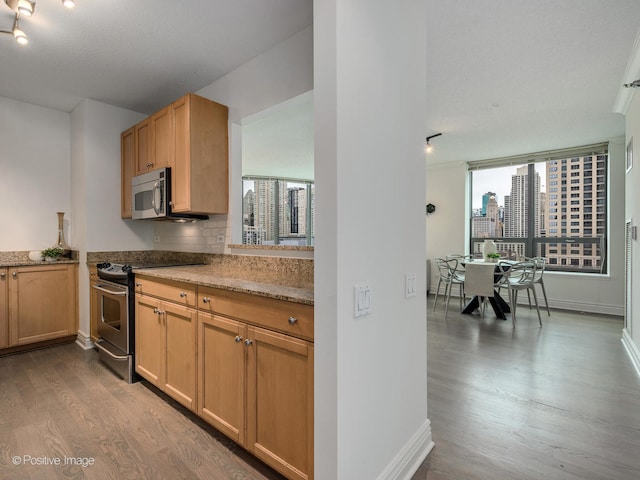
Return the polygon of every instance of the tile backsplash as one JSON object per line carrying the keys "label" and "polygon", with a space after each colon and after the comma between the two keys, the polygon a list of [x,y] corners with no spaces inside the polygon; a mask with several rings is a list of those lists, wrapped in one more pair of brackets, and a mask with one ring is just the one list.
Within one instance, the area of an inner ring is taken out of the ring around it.
{"label": "tile backsplash", "polygon": [[225,245],[229,243],[230,235],[230,228],[228,228],[228,215],[212,215],[209,220],[199,221],[191,223],[159,222],[154,223],[154,249],[158,250],[206,253],[217,253],[221,254],[225,252]]}

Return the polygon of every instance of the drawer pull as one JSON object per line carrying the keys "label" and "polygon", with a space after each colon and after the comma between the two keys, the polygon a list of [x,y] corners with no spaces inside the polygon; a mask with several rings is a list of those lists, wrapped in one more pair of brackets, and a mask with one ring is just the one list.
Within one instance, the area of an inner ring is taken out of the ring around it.
{"label": "drawer pull", "polygon": [[246,346],[251,346],[253,342],[252,340],[248,339],[247,338],[244,342]]}
{"label": "drawer pull", "polygon": [[241,336],[237,335],[235,338],[235,342],[238,343],[242,342],[243,338]]}
{"label": "drawer pull", "polygon": [[292,316],[291,315],[288,319],[288,321],[290,325],[295,325],[293,324],[297,323],[297,318]]}
{"label": "drawer pull", "polygon": [[203,297],[202,301],[204,302],[202,303],[210,303],[211,299],[208,297]]}
{"label": "drawer pull", "polygon": [[188,295],[184,292],[180,292],[179,296],[182,298],[186,297]]}
{"label": "drawer pull", "polygon": [[142,286],[142,282],[136,282],[136,287],[140,287]]}

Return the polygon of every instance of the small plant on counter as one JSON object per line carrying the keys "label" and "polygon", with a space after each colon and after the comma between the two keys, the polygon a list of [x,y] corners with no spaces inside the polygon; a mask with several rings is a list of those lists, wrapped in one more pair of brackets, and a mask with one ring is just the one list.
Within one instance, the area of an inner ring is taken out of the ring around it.
{"label": "small plant on counter", "polygon": [[41,254],[45,259],[49,258],[53,259],[57,259],[59,257],[64,253],[63,249],[62,249],[58,247],[50,247],[52,248],[47,248],[43,250],[42,250]]}

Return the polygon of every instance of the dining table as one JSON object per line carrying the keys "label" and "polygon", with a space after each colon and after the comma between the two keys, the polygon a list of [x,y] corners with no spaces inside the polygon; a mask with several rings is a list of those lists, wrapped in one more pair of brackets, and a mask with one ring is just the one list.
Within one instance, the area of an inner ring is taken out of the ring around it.
{"label": "dining table", "polygon": [[463,263],[465,270],[465,282],[464,287],[465,295],[468,294],[474,295],[471,299],[465,306],[462,311],[463,314],[471,314],[480,307],[485,298],[488,299],[497,318],[502,320],[506,320],[506,314],[510,312],[509,304],[504,300],[495,286],[500,280],[503,275],[504,261],[502,268],[495,262],[490,262],[478,260],[468,260]]}

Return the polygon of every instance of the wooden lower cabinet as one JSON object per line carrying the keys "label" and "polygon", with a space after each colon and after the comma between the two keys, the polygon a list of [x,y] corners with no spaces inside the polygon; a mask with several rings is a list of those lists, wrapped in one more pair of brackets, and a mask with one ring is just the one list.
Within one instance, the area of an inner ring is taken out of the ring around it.
{"label": "wooden lower cabinet", "polygon": [[311,479],[313,470],[313,343],[213,314],[198,312],[199,360],[199,405],[198,412],[201,417],[288,478],[298,480]]}
{"label": "wooden lower cabinet", "polygon": [[7,275],[7,268],[0,268],[0,349],[5,348],[9,346],[9,335],[8,312],[8,298]]}
{"label": "wooden lower cabinet", "polygon": [[245,445],[245,418],[246,348],[244,344],[247,326],[234,320],[207,313],[198,312],[198,371],[198,390],[199,394],[198,413],[202,418],[239,444]]}
{"label": "wooden lower cabinet", "polygon": [[136,372],[189,409],[196,411],[196,310],[191,308],[139,294],[136,298],[136,341],[135,352]]}
{"label": "wooden lower cabinet", "polygon": [[9,346],[18,346],[70,336],[77,334],[78,323],[77,280],[77,264],[46,265],[7,268],[6,276],[8,287]]}
{"label": "wooden lower cabinet", "polygon": [[247,338],[249,344],[247,348],[247,439],[246,446],[249,451],[290,479],[304,480],[313,478],[313,345],[309,342],[257,327],[248,327]]}

